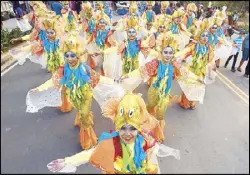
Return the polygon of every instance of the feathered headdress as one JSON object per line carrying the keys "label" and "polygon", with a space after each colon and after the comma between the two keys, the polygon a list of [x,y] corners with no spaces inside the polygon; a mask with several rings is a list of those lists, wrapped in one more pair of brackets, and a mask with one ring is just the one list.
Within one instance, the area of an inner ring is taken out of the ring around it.
{"label": "feathered headdress", "polygon": [[136,17],[132,16],[128,18],[126,22],[126,25],[127,29],[131,28],[135,28],[133,29],[138,30],[139,29],[138,20]]}
{"label": "feathered headdress", "polygon": [[169,2],[167,1],[161,1],[161,7],[162,9],[166,9],[169,5]]}
{"label": "feathered headdress", "polygon": [[92,4],[88,2],[83,5],[83,9],[80,14],[81,17],[84,18],[90,19],[93,15],[94,13],[94,11],[91,5]]}
{"label": "feathered headdress", "polygon": [[157,18],[156,19],[153,26],[154,26],[156,30],[157,28],[158,30],[159,26],[163,26],[167,27],[167,23],[169,19],[168,18],[164,16],[159,16],[161,17]]}
{"label": "feathered headdress", "polygon": [[61,1],[61,3],[63,6],[68,5],[69,5],[69,1]]}
{"label": "feathered headdress", "polygon": [[196,12],[197,10],[197,5],[196,7],[195,3],[190,3],[186,6],[188,7],[186,8],[188,12],[192,10],[192,11]]}
{"label": "feathered headdress", "polygon": [[194,35],[194,39],[198,41],[200,37],[201,34],[205,32],[208,32],[209,31],[209,27],[210,29],[214,23],[213,22],[213,18],[205,18],[200,24],[196,31]]}
{"label": "feathered headdress", "polygon": [[109,24],[110,26],[110,19],[104,12],[104,10],[101,10],[100,13],[99,12],[96,16],[96,20],[97,22],[96,23],[98,24],[98,21],[102,19],[104,19],[104,20],[108,26]]}
{"label": "feathered headdress", "polygon": [[64,55],[65,53],[70,51],[76,54],[77,58],[80,58],[81,54],[82,56],[83,50],[82,48],[83,44],[81,44],[81,40],[79,38],[79,33],[77,31],[73,31],[69,33],[68,34],[65,38],[64,38],[62,42],[61,49],[63,51]]}
{"label": "feathered headdress", "polygon": [[129,12],[130,14],[135,13],[136,13],[136,12],[138,8],[136,1],[131,1],[130,4],[129,8]]}
{"label": "feathered headdress", "polygon": [[149,5],[154,6],[155,5],[155,1],[147,1],[146,3],[147,7]]}
{"label": "feathered headdress", "polygon": [[218,11],[215,16],[214,18],[214,22],[217,26],[221,26],[222,23],[226,18],[227,17],[225,12],[223,11]]}
{"label": "feathered headdress", "polygon": [[99,5],[100,9],[103,10],[104,9],[104,5],[103,5],[102,1],[95,1],[95,5]]}
{"label": "feathered headdress", "polygon": [[161,42],[162,42],[161,45],[162,43],[160,50],[161,48],[161,52],[166,46],[167,48],[167,46],[172,48],[174,52],[176,52],[178,48],[178,43],[174,36],[170,33],[172,32],[168,32],[164,34],[162,39]]}
{"label": "feathered headdress", "polygon": [[175,12],[171,15],[172,19],[180,17],[184,15],[186,13],[181,9],[177,9],[179,10],[173,11]]}

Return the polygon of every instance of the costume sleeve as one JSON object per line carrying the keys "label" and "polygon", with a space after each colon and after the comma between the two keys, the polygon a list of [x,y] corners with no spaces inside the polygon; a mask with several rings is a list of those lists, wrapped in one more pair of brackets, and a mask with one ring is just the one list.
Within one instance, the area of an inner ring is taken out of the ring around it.
{"label": "costume sleeve", "polygon": [[83,151],[74,155],[70,157],[66,157],[65,159],[66,167],[67,165],[78,166],[84,164],[88,162],[89,162],[89,160],[92,154],[95,149],[95,147],[89,150]]}
{"label": "costume sleeve", "polygon": [[185,59],[192,54],[193,49],[194,51],[195,44],[193,44],[189,46],[184,49],[183,50],[176,53],[175,54],[174,56],[175,58],[182,57]]}
{"label": "costume sleeve", "polygon": [[152,60],[152,61],[145,64],[145,66],[140,67],[140,68],[133,71],[127,74],[129,78],[132,78],[140,76],[140,77],[145,79],[146,78],[148,77],[146,76],[152,77],[156,75],[156,71],[158,67],[158,61],[159,60],[156,59]]}

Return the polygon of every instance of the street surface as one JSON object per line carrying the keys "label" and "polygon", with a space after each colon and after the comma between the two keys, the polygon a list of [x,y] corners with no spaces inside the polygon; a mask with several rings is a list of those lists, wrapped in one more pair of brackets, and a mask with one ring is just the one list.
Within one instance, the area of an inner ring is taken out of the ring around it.
{"label": "street surface", "polygon": [[[249,92],[249,79],[242,76],[244,74],[237,72],[233,73],[229,70],[232,60],[226,70],[222,61],[219,71],[227,78],[231,81],[231,85],[221,74],[217,78],[215,83],[207,86],[204,104],[199,104],[196,110],[183,110],[177,103],[169,107],[165,115],[166,125],[165,132],[166,140],[164,144],[173,148],[181,150],[181,159],[177,160],[172,157],[158,158],[160,166],[161,173],[249,173],[249,104],[247,104]],[[1,83],[1,173],[50,173],[46,166],[51,161],[58,158],[63,158],[82,151],[78,139],[79,129],[73,125],[76,112],[62,113],[55,108],[45,108],[34,114],[26,113],[26,95],[29,90],[40,85],[50,78],[51,75],[44,70],[38,65],[27,61],[23,66],[18,65],[2,76]],[[97,136],[100,136],[101,132],[115,129],[111,121],[102,117],[100,109],[97,103],[94,100],[92,108],[95,117],[94,126]],[[77,173],[85,173],[96,174],[101,172],[89,164],[81,165],[77,170]],[[142,94],[146,102],[146,97],[148,86],[144,83],[135,91]],[[180,94],[181,90],[176,81],[174,79],[172,90],[172,94]],[[236,65],[238,66],[242,54],[240,54]],[[244,92],[237,90],[236,86]]]}

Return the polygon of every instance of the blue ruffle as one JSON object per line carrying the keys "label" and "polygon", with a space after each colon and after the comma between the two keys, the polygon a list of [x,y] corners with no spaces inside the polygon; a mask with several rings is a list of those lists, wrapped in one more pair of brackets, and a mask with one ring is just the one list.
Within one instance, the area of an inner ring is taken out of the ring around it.
{"label": "blue ruffle", "polygon": [[199,56],[200,55],[204,55],[208,53],[208,46],[206,45],[202,45],[199,43],[197,43],[195,47],[195,53]]}
{"label": "blue ruffle", "polygon": [[[74,85],[77,85],[77,87],[81,87],[87,83],[85,82],[89,82],[91,81],[90,76],[90,71],[88,67],[82,63],[81,62],[77,69],[71,69],[68,63],[64,66],[64,75],[61,80],[60,83],[60,84],[64,85],[68,88],[73,89]],[[72,77],[74,74],[74,78],[72,81]]]}
{"label": "blue ruffle", "polygon": [[172,24],[170,27],[170,29],[173,35],[174,34],[178,34],[179,33],[179,29],[177,24]]}
{"label": "blue ruffle", "polygon": [[188,17],[187,25],[187,29],[191,27],[193,21],[193,17],[188,16],[190,17]]}
{"label": "blue ruffle", "polygon": [[[165,94],[169,94],[168,93],[172,86],[172,79],[174,71],[174,69],[171,63],[167,64],[169,65],[165,65],[161,62],[163,61],[159,61],[159,64],[157,74],[157,78],[156,82],[152,85],[155,89],[156,88],[160,87],[160,83],[163,78],[167,75],[168,77],[167,82],[166,81],[167,85],[167,86],[165,90]],[[167,74],[166,73],[167,70]]]}
{"label": "blue ruffle", "polygon": [[69,23],[73,20],[73,16],[72,11],[69,11],[68,16],[68,21]]}
{"label": "blue ruffle", "polygon": [[91,35],[93,31],[94,31],[95,27],[95,22],[93,18],[91,18],[88,22],[88,29],[89,29],[88,31]]}
{"label": "blue ruffle", "polygon": [[224,35],[224,33],[222,29],[220,28],[222,27],[219,27],[216,32],[217,36],[219,37],[223,37]]}
{"label": "blue ruffle", "polygon": [[97,45],[101,48],[104,48],[105,44],[105,40],[107,35],[109,31],[110,30],[103,30],[105,31],[97,30],[97,35],[95,41]]}
{"label": "blue ruffle", "polygon": [[50,42],[48,38],[47,38],[43,41],[44,51],[49,54],[52,52],[52,53],[56,51],[59,47],[59,40],[58,39],[53,41],[54,42]]}
{"label": "blue ruffle", "polygon": [[125,49],[125,57],[128,58],[129,56],[133,59],[137,56],[140,50],[139,49],[139,45],[138,40],[133,40],[135,41],[128,41],[128,45]]}
{"label": "blue ruffle", "polygon": [[146,14],[147,22],[152,22],[153,20],[153,11],[146,11]]}
{"label": "blue ruffle", "polygon": [[43,41],[47,38],[46,33],[47,32],[41,29],[40,30],[38,35],[39,39],[39,40]]}

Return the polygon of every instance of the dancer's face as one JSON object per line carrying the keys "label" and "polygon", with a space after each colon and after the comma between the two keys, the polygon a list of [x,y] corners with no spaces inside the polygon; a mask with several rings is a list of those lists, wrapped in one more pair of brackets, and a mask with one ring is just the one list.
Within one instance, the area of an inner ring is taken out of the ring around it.
{"label": "dancer's face", "polygon": [[152,5],[148,5],[147,8],[148,10],[152,10]]}
{"label": "dancer's face", "polygon": [[181,17],[176,17],[178,18],[174,18],[173,20],[175,24],[180,24],[181,22]]}
{"label": "dancer's face", "polygon": [[68,52],[66,52],[64,56],[67,62],[67,64],[68,62],[70,66],[75,66],[77,64],[78,60],[76,54],[70,51]]}
{"label": "dancer's face", "polygon": [[213,25],[211,28],[211,33],[213,33],[213,35],[216,31],[218,27],[217,25]]}
{"label": "dancer's face", "polygon": [[49,40],[54,40],[56,36],[56,34],[54,30],[52,29],[48,29],[47,31],[46,29],[46,34]]}
{"label": "dancer's face", "polygon": [[67,2],[64,6],[64,9],[68,10],[69,8],[69,4]]}
{"label": "dancer's face", "polygon": [[165,14],[166,13],[166,9],[168,9],[164,7],[162,8],[161,9],[161,14]]}
{"label": "dancer's face", "polygon": [[158,31],[159,33],[163,33],[165,31],[166,27],[164,25],[160,25],[162,26],[159,26]]}
{"label": "dancer's face", "polygon": [[204,44],[208,42],[208,32],[203,32],[200,37],[202,43],[204,43]]}
{"label": "dancer's face", "polygon": [[162,59],[163,63],[167,63],[171,61],[174,55],[174,52],[172,48],[168,46],[169,47],[165,47],[162,52],[163,58]]}
{"label": "dancer's face", "polygon": [[99,28],[102,30],[104,30],[106,26],[106,23],[104,19],[100,19],[98,23]]}
{"label": "dancer's face", "polygon": [[130,28],[127,32],[128,38],[131,42],[132,41],[136,39],[137,33],[135,29],[134,28]]}
{"label": "dancer's face", "polygon": [[129,144],[134,142],[138,133],[138,130],[136,128],[129,124],[124,125],[119,131],[119,134],[120,138],[124,143]]}

